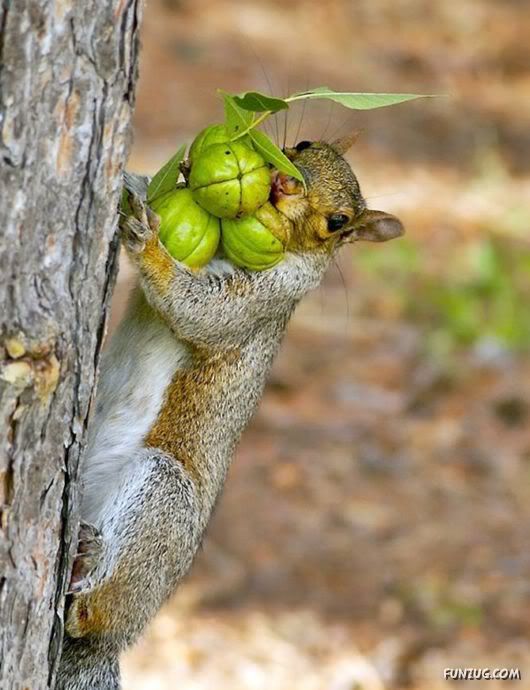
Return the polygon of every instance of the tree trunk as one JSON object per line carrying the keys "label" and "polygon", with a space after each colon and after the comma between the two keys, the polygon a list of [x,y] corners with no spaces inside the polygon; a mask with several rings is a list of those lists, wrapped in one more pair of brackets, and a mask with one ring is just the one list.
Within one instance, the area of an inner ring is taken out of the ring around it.
{"label": "tree trunk", "polygon": [[95,375],[116,268],[116,206],[127,149],[137,67],[139,0],[0,0],[0,555],[0,687],[4,690],[38,690],[52,686],[61,641],[64,594],[77,535],[77,503],[75,481],[94,389]]}

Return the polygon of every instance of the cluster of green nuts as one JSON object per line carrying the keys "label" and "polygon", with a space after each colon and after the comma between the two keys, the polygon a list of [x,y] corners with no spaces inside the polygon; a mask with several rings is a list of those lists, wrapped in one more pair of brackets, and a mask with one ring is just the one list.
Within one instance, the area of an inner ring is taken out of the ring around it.
{"label": "cluster of green nuts", "polygon": [[271,187],[271,169],[259,153],[255,151],[249,138],[243,137],[232,141],[224,125],[213,125],[203,130],[194,140],[188,155],[186,183],[150,201],[150,207],[161,217],[160,238],[172,257],[195,269],[206,265],[221,248],[223,255],[236,265],[253,270],[266,270],[282,260],[285,251],[284,240],[287,235],[286,220],[268,201]]}

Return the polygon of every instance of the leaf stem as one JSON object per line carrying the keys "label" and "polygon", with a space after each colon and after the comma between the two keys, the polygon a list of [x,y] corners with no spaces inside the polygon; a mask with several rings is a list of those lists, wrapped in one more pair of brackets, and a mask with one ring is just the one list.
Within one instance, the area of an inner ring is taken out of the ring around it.
{"label": "leaf stem", "polygon": [[265,111],[264,113],[254,120],[252,121],[250,125],[241,132],[231,139],[231,142],[241,138],[249,133],[253,129],[263,122],[267,118],[274,113],[271,111]]}

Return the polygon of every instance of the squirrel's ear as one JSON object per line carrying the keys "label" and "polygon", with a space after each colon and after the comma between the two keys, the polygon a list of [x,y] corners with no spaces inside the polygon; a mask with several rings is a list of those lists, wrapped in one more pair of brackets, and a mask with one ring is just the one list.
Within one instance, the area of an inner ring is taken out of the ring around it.
{"label": "squirrel's ear", "polygon": [[356,130],[350,134],[340,138],[330,143],[331,148],[338,154],[342,156],[350,149],[357,140],[361,134],[361,130]]}
{"label": "squirrel's ear", "polygon": [[396,238],[404,234],[405,230],[400,220],[391,214],[385,212],[366,209],[354,223],[353,239],[380,242]]}

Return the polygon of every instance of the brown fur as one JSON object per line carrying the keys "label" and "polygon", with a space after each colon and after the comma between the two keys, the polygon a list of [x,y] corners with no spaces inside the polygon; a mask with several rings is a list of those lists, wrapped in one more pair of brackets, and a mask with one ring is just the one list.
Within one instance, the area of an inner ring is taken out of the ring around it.
{"label": "brown fur", "polygon": [[123,596],[125,589],[118,576],[103,585],[95,591],[85,595],[81,594],[72,601],[67,620],[66,630],[70,636],[76,638],[103,633],[108,633],[119,630],[120,613],[117,602],[124,602]]}
{"label": "brown fur", "polygon": [[167,253],[158,251],[158,238],[155,236],[147,241],[143,257],[145,271],[148,273],[150,280],[155,283],[161,295],[167,294],[172,284],[173,270],[173,260]]}
{"label": "brown fur", "polygon": [[159,449],[178,459],[200,488],[202,481],[207,478],[207,457],[201,447],[201,433],[190,434],[190,430],[196,426],[196,420],[205,418],[208,414],[208,404],[212,397],[225,381],[227,368],[237,363],[240,357],[238,349],[233,349],[219,353],[210,353],[205,349],[194,348],[191,368],[178,370],[166,392],[164,401],[157,418],[145,440],[145,446]]}

